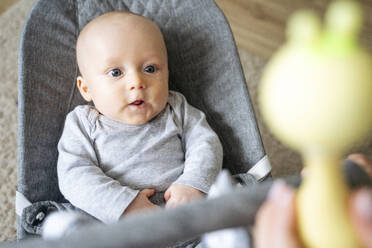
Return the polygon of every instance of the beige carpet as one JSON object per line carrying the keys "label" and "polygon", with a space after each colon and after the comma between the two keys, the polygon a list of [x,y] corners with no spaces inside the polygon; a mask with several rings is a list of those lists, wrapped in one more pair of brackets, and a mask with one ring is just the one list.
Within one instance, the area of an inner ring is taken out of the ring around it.
{"label": "beige carpet", "polygon": [[[1,166],[0,175],[0,231],[0,241],[16,239],[16,219],[14,202],[17,179],[17,103],[17,54],[19,37],[23,23],[34,0],[22,0],[10,8],[0,16],[0,41],[1,49],[0,72],[0,162]],[[297,174],[300,169],[300,157],[283,146],[275,139],[270,135],[262,123],[256,105],[256,90],[265,61],[261,57],[253,56],[248,52],[241,49],[239,52],[250,92],[258,118],[264,145],[273,166],[273,173],[275,177]],[[367,151],[372,151],[372,149],[368,149],[369,145],[367,143],[362,150]]]}
{"label": "beige carpet", "polygon": [[17,58],[18,42],[21,29],[27,13],[32,5],[33,1],[29,0],[23,0],[9,9],[0,16],[0,43],[1,49],[0,72],[0,167],[1,165],[0,174],[0,241],[15,239],[16,235],[16,218],[14,202],[15,200],[15,193],[17,181]]}

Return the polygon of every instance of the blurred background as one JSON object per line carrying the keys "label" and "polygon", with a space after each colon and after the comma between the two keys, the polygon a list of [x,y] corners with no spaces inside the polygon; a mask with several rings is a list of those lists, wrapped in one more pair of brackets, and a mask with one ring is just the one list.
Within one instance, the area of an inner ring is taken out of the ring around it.
{"label": "blurred background", "polygon": [[[267,61],[273,53],[285,40],[285,27],[287,19],[293,11],[302,8],[309,8],[314,10],[322,16],[330,0],[215,0],[226,16],[231,26],[235,38],[244,72],[266,151],[272,164],[274,177],[280,177],[297,174],[301,171],[301,160],[298,155],[285,147],[270,134],[262,122],[256,102],[257,97],[256,89],[263,69]],[[35,0],[0,0],[0,52],[1,56],[0,65],[0,190],[0,241],[11,240],[16,238],[15,192],[17,184],[17,67],[18,43],[21,30],[26,17],[32,5]],[[362,33],[362,41],[372,52],[372,0],[363,0],[359,1],[363,6],[366,17]],[[364,143],[350,151],[361,152],[371,156],[372,152],[372,142],[367,139]]]}

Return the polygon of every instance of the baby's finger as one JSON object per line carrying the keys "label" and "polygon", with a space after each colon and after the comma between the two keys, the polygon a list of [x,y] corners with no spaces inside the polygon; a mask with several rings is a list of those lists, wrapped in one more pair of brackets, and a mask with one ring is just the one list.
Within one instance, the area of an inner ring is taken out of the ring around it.
{"label": "baby's finger", "polygon": [[167,203],[170,198],[171,196],[170,190],[167,190],[164,194],[164,199]]}
{"label": "baby's finger", "polygon": [[154,195],[155,191],[154,189],[145,189],[141,191],[144,195],[145,194],[146,197],[152,197],[150,196]]}

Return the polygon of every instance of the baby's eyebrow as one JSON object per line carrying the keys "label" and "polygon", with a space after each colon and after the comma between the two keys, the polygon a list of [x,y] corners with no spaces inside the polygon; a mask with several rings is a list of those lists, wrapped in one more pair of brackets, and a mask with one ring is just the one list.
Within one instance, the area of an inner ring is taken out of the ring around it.
{"label": "baby's eyebrow", "polygon": [[110,65],[119,63],[122,59],[121,57],[111,57],[103,59],[103,63],[106,65]]}
{"label": "baby's eyebrow", "polygon": [[154,57],[158,57],[162,56],[158,53],[150,53],[152,54],[148,54],[145,56],[151,58]]}
{"label": "baby's eyebrow", "polygon": [[148,61],[157,63],[158,64],[163,64],[164,62],[163,56],[162,56],[158,54],[159,55],[146,56],[144,59],[144,61]]}

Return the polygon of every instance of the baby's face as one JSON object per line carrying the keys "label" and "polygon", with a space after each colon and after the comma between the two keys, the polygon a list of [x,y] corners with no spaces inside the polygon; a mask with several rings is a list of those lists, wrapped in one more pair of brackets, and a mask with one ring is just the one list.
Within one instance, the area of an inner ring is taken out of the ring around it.
{"label": "baby's face", "polygon": [[90,27],[78,43],[77,52],[79,67],[83,77],[78,77],[78,85],[86,85],[86,89],[79,87],[81,93],[86,100],[92,100],[98,111],[105,116],[111,119],[128,124],[135,125],[144,124],[153,118],[163,110],[168,98],[168,65],[166,48],[160,31],[152,21],[133,15],[122,15],[118,14],[101,21]]}

